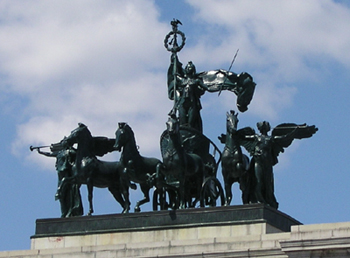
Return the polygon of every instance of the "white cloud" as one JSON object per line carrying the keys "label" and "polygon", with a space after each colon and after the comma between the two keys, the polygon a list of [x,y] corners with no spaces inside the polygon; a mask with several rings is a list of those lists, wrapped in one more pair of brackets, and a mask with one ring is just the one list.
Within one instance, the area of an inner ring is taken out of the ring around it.
{"label": "white cloud", "polygon": [[[0,42],[0,75],[1,87],[28,99],[28,104],[17,112],[26,118],[18,128],[18,136],[13,146],[14,153],[20,153],[31,144],[48,144],[58,141],[76,127],[78,122],[86,123],[94,135],[113,137],[118,121],[128,122],[134,130],[142,153],[155,155],[159,154],[159,138],[172,103],[167,99],[166,84],[166,73],[169,57],[163,46],[164,37],[171,27],[158,21],[159,15],[153,1],[88,1],[62,1],[51,3],[39,0],[25,1],[7,1],[0,2],[0,36],[8,40]],[[306,2],[298,0],[292,1],[248,1],[188,0],[196,9],[195,21],[202,24],[204,32],[194,44],[188,44],[179,55],[182,62],[194,61],[198,71],[221,68],[227,69],[237,48],[240,50],[232,71],[239,72],[246,71],[251,73],[258,85],[254,98],[249,108],[249,114],[264,119],[276,120],[282,110],[291,106],[298,89],[292,84],[304,80],[312,80],[322,75],[322,70],[311,70],[307,60],[315,61],[330,58],[350,66],[349,39],[347,27],[350,22],[350,10],[328,0]],[[236,99],[233,94],[224,94],[218,99],[207,93],[209,102],[203,103],[204,109],[215,109],[223,114],[228,110],[234,108]],[[204,129],[208,123],[218,123],[219,116],[204,122]],[[192,32],[183,31],[188,35]]]}
{"label": "white cloud", "polygon": [[[232,45],[239,45],[241,50],[248,49],[247,53],[251,52],[255,55],[243,57],[251,64],[271,65],[276,64],[283,70],[283,74],[292,75],[296,69],[304,66],[303,61],[304,56],[324,54],[350,66],[350,56],[349,52],[350,40],[348,29],[348,25],[350,21],[350,9],[329,0],[311,1],[306,2],[301,0],[289,1],[275,1],[271,0],[261,1],[256,0],[248,1],[238,0],[234,1],[218,0],[187,0],[197,11],[197,18],[208,24],[223,26],[232,37],[226,37],[223,46]],[[216,30],[211,30],[210,38],[215,35]],[[218,48],[223,47],[219,44]]]}
{"label": "white cloud", "polygon": [[[13,145],[13,152],[19,154],[21,149],[26,151],[30,144],[48,144],[59,141],[81,122],[86,123],[94,134],[112,137],[119,121],[126,121],[136,126],[145,121],[151,124],[159,123],[158,130],[163,127],[161,110],[158,106],[167,106],[165,73],[154,72],[161,68],[166,71],[168,55],[162,45],[164,36],[170,30],[169,26],[156,21],[159,15],[152,1],[105,1],[63,1],[52,3],[44,1],[2,1],[0,5],[1,12],[0,35],[8,40],[0,42],[0,56],[2,60],[0,67],[1,86],[28,99],[28,105],[19,110],[29,120],[18,126],[18,136]],[[146,134],[150,134],[149,130],[153,130],[152,126],[143,126]],[[155,150],[152,145],[148,150]]]}
{"label": "white cloud", "polygon": [[[250,108],[250,113],[265,118],[277,118],[280,111],[291,106],[296,92],[296,86],[301,83],[316,85],[325,80],[327,71],[333,69],[331,64],[335,62],[350,67],[350,34],[348,28],[350,21],[350,9],[346,6],[334,2],[330,0],[308,1],[297,0],[293,1],[254,0],[250,1],[238,0],[233,1],[221,0],[187,0],[196,9],[195,19],[207,28],[207,33],[202,36],[199,47],[195,47],[195,56],[200,57],[197,64],[203,65],[212,63],[226,69],[236,49],[239,49],[238,57],[233,67],[234,72],[248,71],[252,75],[257,83],[257,90]],[[214,44],[210,44],[214,39],[219,40]]]}
{"label": "white cloud", "polygon": [[[137,70],[145,66],[153,68],[158,66],[160,62],[157,49],[161,44],[163,36],[167,28],[156,21],[157,13],[151,2],[142,2],[142,7],[140,1],[101,1],[97,3],[93,1],[61,1],[54,4],[44,1],[28,1],[24,4],[18,1],[2,1],[3,12],[7,14],[0,25],[0,36],[8,40],[0,42],[0,54],[2,61],[1,70],[7,77],[13,88],[19,91],[39,91],[49,83],[58,82],[66,82],[77,83],[83,81],[90,83],[95,82],[101,83],[129,75],[132,69]],[[147,58],[153,54],[154,63],[149,63]]]}

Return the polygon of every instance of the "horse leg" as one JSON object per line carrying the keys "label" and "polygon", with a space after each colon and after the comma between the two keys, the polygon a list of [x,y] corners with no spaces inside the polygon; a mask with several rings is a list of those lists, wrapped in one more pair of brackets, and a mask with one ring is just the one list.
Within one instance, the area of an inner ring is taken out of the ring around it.
{"label": "horse leg", "polygon": [[231,187],[232,189],[232,184],[228,182],[225,182],[225,189],[226,195],[225,206],[229,206],[232,200],[232,191]]}
{"label": "horse leg", "polygon": [[[123,208],[124,208],[122,213],[128,213],[130,209],[130,205],[131,205],[129,197],[129,187],[133,189],[135,188],[136,190],[136,185],[135,184],[130,182],[129,178],[125,175],[123,176],[125,177],[120,177],[120,181],[119,185],[121,190],[122,195],[124,199],[124,204]],[[135,187],[132,187],[132,185],[135,186]]]}
{"label": "horse leg", "polygon": [[202,185],[205,179],[205,177],[200,175],[200,173],[197,173],[195,178],[196,182],[195,185],[196,193],[195,198],[191,204],[191,207],[195,207],[198,202],[200,202],[200,196]]}
{"label": "horse leg", "polygon": [[87,181],[88,196],[89,206],[89,211],[87,215],[92,215],[93,211],[94,213],[93,206],[93,185],[92,178],[88,178]]}
{"label": "horse leg", "polygon": [[182,176],[179,181],[179,209],[185,209],[186,207],[186,198],[185,194],[186,196],[185,189],[185,180],[184,176]]}
{"label": "horse leg", "polygon": [[232,187],[233,181],[229,176],[225,169],[223,167],[222,172],[224,181],[225,193],[225,206],[229,206],[231,202],[233,197],[232,192]]}
{"label": "horse leg", "polygon": [[[111,186],[107,188],[112,194],[113,196],[116,200],[123,208],[122,214],[123,213],[128,213],[130,208],[128,195],[124,200],[122,195],[117,186]],[[123,189],[123,194],[125,197],[124,191]]]}
{"label": "horse leg", "polygon": [[134,209],[136,213],[141,211],[140,206],[150,201],[149,194],[149,190],[150,188],[148,184],[146,183],[142,183],[141,185],[140,183],[141,191],[142,191],[144,195],[144,199],[141,200],[137,202],[137,203]]}

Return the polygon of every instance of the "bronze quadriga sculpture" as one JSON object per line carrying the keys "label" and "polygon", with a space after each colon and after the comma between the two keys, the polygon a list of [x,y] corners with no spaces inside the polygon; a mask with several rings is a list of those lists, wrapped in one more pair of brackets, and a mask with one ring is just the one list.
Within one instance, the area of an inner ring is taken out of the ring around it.
{"label": "bronze quadriga sculpture", "polygon": [[[167,127],[160,138],[160,148],[162,160],[140,156],[132,128],[126,123],[119,123],[114,140],[103,137],[93,137],[85,125],[81,124],[59,143],[50,146],[52,152],[44,152],[39,149],[47,146],[31,147],[31,150],[37,149],[40,154],[51,157],[56,157],[56,167],[59,179],[56,197],[61,201],[61,216],[66,217],[83,215],[79,188],[82,183],[88,186],[89,215],[93,214],[93,187],[107,187],[126,212],[130,210],[129,188],[136,189],[135,183],[139,184],[144,197],[136,203],[135,212],[140,212],[140,206],[150,201],[149,191],[154,186],[153,205],[154,210],[187,208],[201,206],[230,205],[232,198],[232,183],[239,182],[241,191],[243,204],[262,203],[277,209],[278,203],[274,195],[273,166],[278,162],[276,157],[296,139],[310,138],[318,129],[314,126],[300,125],[289,123],[282,124],[273,129],[271,135],[267,134],[271,129],[269,123],[265,121],[257,124],[260,133],[256,133],[251,127],[238,128],[238,113],[234,111],[227,113],[226,133],[219,136],[221,143],[225,144],[222,154],[218,147],[203,134],[203,123],[200,112],[201,108],[200,97],[207,92],[231,91],[237,96],[236,107],[242,113],[246,111],[253,97],[256,85],[251,75],[245,72],[237,74],[230,70],[237,55],[237,51],[228,70],[219,69],[197,73],[195,65],[190,60],[184,69],[177,55],[185,47],[186,36],[177,28],[182,22],[174,19],[171,23],[172,31],[167,34],[164,40],[164,47],[171,52],[170,64],[167,74],[167,83],[168,97],[174,104],[168,115]],[[116,150],[121,152],[120,162],[106,162],[95,158]],[[217,177],[217,172],[221,161],[225,193]],[[244,154],[241,147],[247,151],[251,158]],[[77,149],[72,147],[77,142]]]}

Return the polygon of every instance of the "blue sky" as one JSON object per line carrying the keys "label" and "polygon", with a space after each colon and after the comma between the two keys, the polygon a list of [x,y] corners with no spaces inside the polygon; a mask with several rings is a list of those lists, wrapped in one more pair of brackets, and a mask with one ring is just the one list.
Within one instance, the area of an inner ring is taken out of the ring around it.
{"label": "blue sky", "polygon": [[[193,61],[198,71],[228,68],[237,48],[239,52],[232,69],[236,74],[245,71],[251,74],[257,84],[256,92],[248,111],[239,115],[239,127],[250,126],[255,128],[257,121],[268,120],[272,126],[287,122],[315,124],[320,130],[312,138],[294,142],[279,158],[279,162],[275,167],[275,193],[280,206],[279,210],[306,224],[350,221],[349,189],[350,175],[348,167],[349,126],[350,66],[350,7],[347,1],[317,0],[313,1],[233,0],[163,0],[147,1],[143,0],[93,1],[61,0],[54,3],[40,0],[2,0],[0,4],[0,107],[1,127],[0,146],[1,150],[0,211],[0,250],[30,249],[30,236],[34,234],[36,219],[60,217],[59,203],[54,201],[57,182],[54,160],[29,151],[29,145],[48,145],[59,141],[81,122],[88,125],[93,135],[114,136],[118,122],[127,122],[133,128],[141,155],[160,158],[159,140],[172,104],[167,97],[166,76],[170,55],[163,46],[164,37],[171,29],[169,22],[175,17],[184,24],[180,28],[186,35],[186,45],[179,55],[181,62]],[[228,110],[235,109],[235,95],[224,91],[219,97],[214,93],[207,93],[202,97],[204,133],[222,148],[216,137],[225,131],[225,115]],[[95,214],[120,213],[121,208],[106,189],[96,189],[94,198]],[[235,185],[233,204],[241,204],[239,190]],[[112,153],[101,158],[105,160],[119,160],[120,153]],[[140,196],[139,192],[131,192],[133,207]],[[85,211],[87,211],[86,188],[82,186]],[[143,210],[150,211],[150,205],[146,205]]]}

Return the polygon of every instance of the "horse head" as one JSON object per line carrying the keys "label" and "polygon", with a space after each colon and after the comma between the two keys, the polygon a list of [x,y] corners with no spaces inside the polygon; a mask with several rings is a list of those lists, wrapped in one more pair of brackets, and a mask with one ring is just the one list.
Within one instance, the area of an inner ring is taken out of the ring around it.
{"label": "horse head", "polygon": [[166,121],[167,130],[169,134],[169,135],[173,135],[178,133],[179,131],[179,121],[175,114],[171,115],[170,114],[167,122]]}
{"label": "horse head", "polygon": [[234,110],[230,110],[230,112],[227,112],[227,124],[226,122],[227,128],[227,132],[231,134],[237,131],[237,126],[239,121],[238,117],[238,113],[234,113],[236,112]]}
{"label": "horse head", "polygon": [[73,144],[78,143],[82,141],[84,141],[89,138],[92,138],[92,136],[86,125],[85,125],[82,123],[78,123],[78,127],[72,131],[71,130],[71,134],[67,137],[66,136],[64,140],[68,146],[72,146]]}
{"label": "horse head", "polygon": [[118,128],[115,134],[116,138],[114,146],[114,149],[118,151],[121,151],[122,149],[127,143],[130,139],[134,139],[134,135],[132,130],[130,126],[126,123],[124,122],[120,122],[122,123],[118,123]]}

